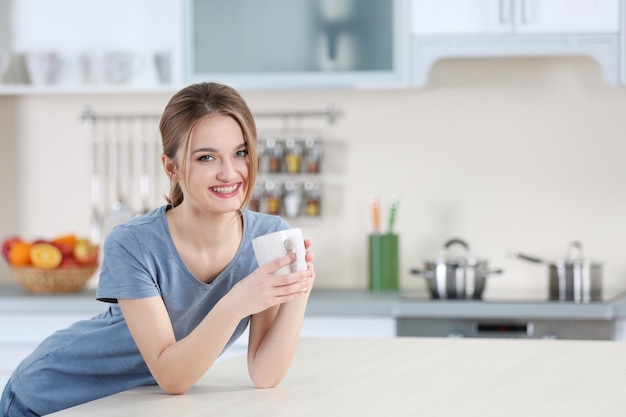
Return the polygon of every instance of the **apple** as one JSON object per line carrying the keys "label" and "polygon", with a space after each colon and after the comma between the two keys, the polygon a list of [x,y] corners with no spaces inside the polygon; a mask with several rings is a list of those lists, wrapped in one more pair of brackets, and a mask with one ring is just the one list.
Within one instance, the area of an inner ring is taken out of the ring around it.
{"label": "apple", "polygon": [[73,249],[73,255],[77,263],[84,265],[98,265],[99,255],[99,246],[90,242],[87,238],[82,238],[77,240],[75,245]]}
{"label": "apple", "polygon": [[20,240],[22,239],[17,236],[11,236],[7,238],[2,242],[2,255],[4,259],[8,261],[9,259],[9,253],[11,249],[15,244],[16,243],[22,241]]}
{"label": "apple", "polygon": [[59,268],[64,268],[80,266],[80,265],[76,259],[74,258],[73,254],[71,254],[67,256],[63,256],[63,258],[59,266]]}

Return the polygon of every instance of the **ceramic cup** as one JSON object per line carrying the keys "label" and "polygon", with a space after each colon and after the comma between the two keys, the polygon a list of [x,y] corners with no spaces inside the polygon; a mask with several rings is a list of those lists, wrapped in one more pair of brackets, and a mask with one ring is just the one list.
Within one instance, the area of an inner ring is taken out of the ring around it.
{"label": "ceramic cup", "polygon": [[158,52],[154,54],[154,62],[159,82],[162,84],[166,84],[171,82],[171,60],[169,52]]}
{"label": "ceramic cup", "polygon": [[85,55],[85,74],[87,82],[91,84],[120,84],[128,81],[139,71],[140,65],[140,60],[136,55],[130,52],[122,51],[94,51]]}
{"label": "ceramic cup", "polygon": [[307,267],[305,257],[306,254],[302,230],[298,228],[293,228],[264,235],[253,239],[252,242],[253,249],[259,266],[262,266],[272,261],[289,253],[296,253],[297,260],[291,264],[276,270],[275,275],[281,275],[297,271],[305,270]]}
{"label": "ceramic cup", "polygon": [[4,76],[8,69],[11,57],[8,51],[0,50],[0,84],[3,80]]}
{"label": "ceramic cup", "polygon": [[53,84],[57,82],[60,76],[60,73],[64,64],[61,58],[56,52],[46,51],[35,51],[26,53],[26,65],[29,78],[32,84],[37,85],[44,85]]}

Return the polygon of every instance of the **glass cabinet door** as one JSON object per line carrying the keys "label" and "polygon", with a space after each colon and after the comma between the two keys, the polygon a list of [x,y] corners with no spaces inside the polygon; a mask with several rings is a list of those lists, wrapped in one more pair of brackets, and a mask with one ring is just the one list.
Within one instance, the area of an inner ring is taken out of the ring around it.
{"label": "glass cabinet door", "polygon": [[404,72],[406,27],[403,0],[386,1],[376,0],[187,0],[186,73],[189,82],[208,81],[225,82],[239,88],[360,87],[371,87],[389,85],[401,86],[404,81]]}

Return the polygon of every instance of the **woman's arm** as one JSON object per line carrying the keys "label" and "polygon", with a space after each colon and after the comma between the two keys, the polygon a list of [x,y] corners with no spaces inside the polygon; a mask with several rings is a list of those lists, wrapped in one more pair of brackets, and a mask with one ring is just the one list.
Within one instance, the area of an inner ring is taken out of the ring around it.
{"label": "woman's arm", "polygon": [[[307,268],[310,278],[303,287],[303,292],[301,296],[268,309],[251,317],[248,351],[248,363],[249,375],[256,386],[260,388],[269,388],[278,385],[287,372],[295,354],[308,299],[315,275],[312,263],[314,257],[313,253],[307,252]],[[308,250],[311,241],[306,240],[305,244]]]}
{"label": "woman's arm", "polygon": [[258,269],[234,286],[214,307],[193,331],[183,339],[176,341],[171,323],[162,299],[158,297],[142,299],[119,299],[118,302],[126,322],[142,356],[155,380],[164,391],[173,394],[183,394],[210,368],[223,349],[242,319],[303,295],[302,288],[307,281],[308,272],[304,271],[278,276],[273,275],[274,271],[293,262],[295,255],[291,254],[280,258]]}

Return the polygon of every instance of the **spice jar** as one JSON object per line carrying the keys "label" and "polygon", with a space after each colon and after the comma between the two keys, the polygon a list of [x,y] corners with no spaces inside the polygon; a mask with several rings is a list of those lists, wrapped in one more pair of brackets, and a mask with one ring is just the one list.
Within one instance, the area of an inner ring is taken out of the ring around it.
{"label": "spice jar", "polygon": [[311,173],[319,173],[320,169],[322,150],[321,142],[314,138],[307,138],[305,141],[305,163],[304,163],[306,172]]}
{"label": "spice jar", "polygon": [[260,212],[261,210],[261,201],[263,193],[263,183],[257,183],[254,188],[248,203],[248,210]]}
{"label": "spice jar", "polygon": [[288,138],[285,143],[285,167],[287,172],[291,174],[295,174],[301,172],[302,148],[302,144],[298,141],[292,138]]}
{"label": "spice jar", "polygon": [[302,203],[302,193],[301,184],[297,183],[293,181],[286,181],[284,185],[283,204],[285,214],[289,217],[295,217],[299,216]]}
{"label": "spice jar", "polygon": [[281,197],[282,191],[280,182],[266,181],[265,184],[265,197],[264,212],[269,214],[278,215],[280,214],[281,206]]}
{"label": "spice jar", "polygon": [[276,173],[281,172],[281,164],[283,156],[283,148],[282,143],[273,138],[269,138],[265,140],[265,145],[263,150],[264,156],[266,159],[265,165],[267,170],[262,172]]}
{"label": "spice jar", "polygon": [[305,215],[311,217],[316,217],[320,215],[321,201],[321,197],[320,184],[315,182],[310,181],[306,181],[304,184],[305,194],[304,198],[305,202]]}

